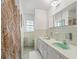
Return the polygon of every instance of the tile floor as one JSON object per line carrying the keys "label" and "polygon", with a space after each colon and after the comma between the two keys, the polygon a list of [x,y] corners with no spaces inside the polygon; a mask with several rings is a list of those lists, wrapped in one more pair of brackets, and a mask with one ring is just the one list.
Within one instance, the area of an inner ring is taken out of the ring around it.
{"label": "tile floor", "polygon": [[33,49],[35,48],[32,47],[25,47],[23,51],[23,59],[42,59],[42,58],[39,52]]}
{"label": "tile floor", "polygon": [[34,48],[32,47],[25,47],[23,50],[23,59],[29,59],[29,52],[34,51]]}

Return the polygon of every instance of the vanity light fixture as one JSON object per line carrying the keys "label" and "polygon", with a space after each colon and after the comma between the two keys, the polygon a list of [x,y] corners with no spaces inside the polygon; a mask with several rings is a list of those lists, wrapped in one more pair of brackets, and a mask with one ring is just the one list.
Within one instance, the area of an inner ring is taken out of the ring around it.
{"label": "vanity light fixture", "polygon": [[52,2],[51,0],[51,4],[54,8],[55,7],[59,4],[60,4],[60,1],[58,0],[53,0]]}

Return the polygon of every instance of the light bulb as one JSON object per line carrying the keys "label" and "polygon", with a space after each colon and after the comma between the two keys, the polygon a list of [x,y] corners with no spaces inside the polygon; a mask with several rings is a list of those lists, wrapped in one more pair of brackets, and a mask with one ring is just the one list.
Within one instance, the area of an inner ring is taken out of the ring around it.
{"label": "light bulb", "polygon": [[56,1],[52,1],[51,5],[54,7],[56,7],[59,3],[59,1],[55,0]]}

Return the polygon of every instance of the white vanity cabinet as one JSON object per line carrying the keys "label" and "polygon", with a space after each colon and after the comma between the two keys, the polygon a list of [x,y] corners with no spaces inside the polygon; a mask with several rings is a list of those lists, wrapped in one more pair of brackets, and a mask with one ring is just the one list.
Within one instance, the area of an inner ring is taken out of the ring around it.
{"label": "white vanity cabinet", "polygon": [[55,49],[48,46],[48,56],[47,54],[48,58],[49,59],[69,59],[63,55],[55,50]]}
{"label": "white vanity cabinet", "polygon": [[69,59],[61,54],[59,54],[60,58],[61,59]]}
{"label": "white vanity cabinet", "polygon": [[47,52],[48,54],[47,49],[48,47],[46,43],[43,42],[43,48],[42,46],[43,50],[43,55],[42,53],[43,59],[47,59]]}
{"label": "white vanity cabinet", "polygon": [[38,39],[37,43],[38,41],[37,45],[37,49],[41,54],[42,55],[43,50],[42,46],[43,48],[42,44],[43,45],[42,41],[39,39]]}
{"label": "white vanity cabinet", "polygon": [[38,49],[42,57],[42,59],[69,59],[63,55],[53,48],[40,39],[38,39],[38,46],[37,44],[38,48]]}
{"label": "white vanity cabinet", "polygon": [[58,54],[53,48],[49,47],[48,48],[48,59],[60,59],[60,56]]}
{"label": "white vanity cabinet", "polygon": [[42,42],[44,41],[38,40],[38,50],[39,50],[41,55],[43,59],[47,59],[47,49],[48,45],[47,47],[46,43]]}

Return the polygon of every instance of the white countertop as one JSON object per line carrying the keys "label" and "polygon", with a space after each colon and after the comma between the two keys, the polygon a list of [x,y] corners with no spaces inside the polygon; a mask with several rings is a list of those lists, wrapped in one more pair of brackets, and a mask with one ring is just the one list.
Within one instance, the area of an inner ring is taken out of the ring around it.
{"label": "white countertop", "polygon": [[68,49],[63,49],[55,46],[52,44],[59,41],[55,41],[54,39],[48,40],[47,40],[43,38],[39,38],[51,47],[55,49],[60,53],[65,56],[69,59],[77,59],[77,47],[73,45],[70,44],[70,48]]}

